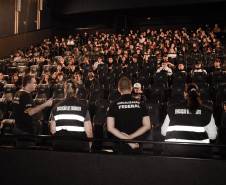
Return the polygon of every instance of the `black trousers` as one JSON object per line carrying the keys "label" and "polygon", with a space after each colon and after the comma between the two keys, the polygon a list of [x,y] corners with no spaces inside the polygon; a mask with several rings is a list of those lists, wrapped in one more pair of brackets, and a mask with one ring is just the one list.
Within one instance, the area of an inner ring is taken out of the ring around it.
{"label": "black trousers", "polygon": [[126,143],[118,142],[119,143],[115,143],[114,148],[113,147],[114,152],[118,153],[127,154],[137,154],[141,153],[141,148],[133,149]]}
{"label": "black trousers", "polygon": [[89,141],[88,143],[87,138],[85,134],[86,133],[76,132],[71,132],[63,130],[62,131],[56,132],[55,136],[53,139],[53,148],[54,150],[69,151],[87,152],[91,151],[90,150],[89,145]]}

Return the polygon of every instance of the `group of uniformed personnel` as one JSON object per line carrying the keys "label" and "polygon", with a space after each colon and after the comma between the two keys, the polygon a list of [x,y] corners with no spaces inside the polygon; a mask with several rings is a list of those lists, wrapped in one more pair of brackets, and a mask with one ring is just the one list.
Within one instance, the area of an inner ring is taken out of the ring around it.
{"label": "group of uniformed personnel", "polygon": [[[217,129],[212,112],[209,108],[202,105],[200,98],[199,90],[196,84],[187,84],[184,93],[185,101],[181,104],[176,104],[169,107],[167,113],[166,117],[161,130],[162,135],[165,136],[165,141],[174,142],[207,143],[216,138],[217,134]],[[145,105],[145,101],[143,101],[132,94],[133,87],[131,81],[126,77],[122,77],[118,83],[118,91],[122,94],[120,98],[110,104],[107,114],[107,129],[114,139],[127,140],[131,140],[142,139],[145,133],[151,129],[151,123],[149,115]],[[87,105],[76,96],[77,90],[76,86],[71,85],[67,87],[67,98],[55,106],[52,110],[50,124],[51,134],[58,135],[72,134],[81,138],[93,138],[93,134],[91,121]],[[53,100],[51,99],[40,105],[34,106],[33,100],[31,94],[36,89],[36,82],[34,77],[30,76],[25,76],[23,82],[23,88],[17,92],[14,99],[15,107],[15,119],[16,125],[14,131],[18,134],[37,134],[36,129],[39,122],[32,117],[37,113],[46,108],[52,106]],[[139,143],[125,143],[115,147],[114,150],[131,151],[139,149]],[[134,86],[138,87],[139,83]]]}

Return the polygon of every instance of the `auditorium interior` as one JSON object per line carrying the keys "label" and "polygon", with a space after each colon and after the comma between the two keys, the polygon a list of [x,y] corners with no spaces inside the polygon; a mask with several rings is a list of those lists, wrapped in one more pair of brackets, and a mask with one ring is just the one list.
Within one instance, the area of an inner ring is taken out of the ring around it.
{"label": "auditorium interior", "polygon": [[[0,0],[0,185],[23,184],[39,184],[120,185],[145,185],[149,184],[158,185],[182,184],[187,185],[225,185],[226,155],[226,0],[114,0]],[[182,142],[166,142],[160,131],[170,108],[175,104],[183,102],[185,95],[184,91],[187,83],[194,83],[198,85],[202,105],[212,111],[217,130],[217,137],[208,143]],[[120,98],[120,93],[118,87],[118,80],[125,75],[131,80],[133,88],[139,86],[142,91],[141,99],[145,106],[151,121],[151,128],[142,139],[128,140],[117,140],[108,132],[107,123],[107,117],[110,105]],[[52,109],[66,98],[65,84],[74,84],[80,88],[77,96],[88,109],[92,125],[93,137],[88,139],[76,139],[73,135],[59,136],[52,134],[50,129]],[[15,94],[23,88],[23,78],[26,74],[35,77],[37,84],[36,90],[31,93],[35,107],[41,105],[49,99],[53,100],[52,106],[44,109],[33,116],[39,123],[37,134],[15,134],[13,130],[16,126],[14,107]],[[113,145],[121,146],[127,142],[138,143],[140,147],[139,152],[129,153],[121,151],[114,152]],[[92,147],[87,152],[79,148],[81,143],[92,143]],[[55,147],[57,142],[66,143],[67,147]]]}

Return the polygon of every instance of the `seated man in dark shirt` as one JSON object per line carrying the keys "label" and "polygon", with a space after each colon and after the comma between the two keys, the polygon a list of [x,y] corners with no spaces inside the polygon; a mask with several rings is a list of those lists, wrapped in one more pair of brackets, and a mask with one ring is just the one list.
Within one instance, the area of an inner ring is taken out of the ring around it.
{"label": "seated man in dark shirt", "polygon": [[218,58],[216,58],[213,63],[211,67],[210,66],[210,70],[209,73],[213,74],[219,72],[221,72],[223,70],[222,67],[222,63],[220,59]]}
{"label": "seated man in dark shirt", "polygon": [[34,119],[33,115],[41,111],[47,107],[53,106],[52,105],[52,99],[51,99],[40,105],[34,106],[33,98],[31,93],[36,90],[36,81],[35,77],[28,75],[23,78],[23,88],[16,93],[14,97],[13,104],[14,102],[14,108],[15,120],[16,126],[14,130],[15,134],[37,134],[39,125],[38,126],[38,122]]}
{"label": "seated man in dark shirt", "polygon": [[[118,85],[118,89],[121,95],[121,97],[110,105],[108,112],[107,119],[107,128],[110,133],[116,138],[121,139],[137,139],[142,137],[151,127],[150,119],[148,115],[146,107],[139,101],[132,97],[131,93],[132,91],[132,84],[130,80],[126,77],[123,77],[119,80]],[[131,149],[135,149],[139,148],[139,144],[137,143],[128,143],[130,144],[120,145],[125,147],[121,147],[120,149],[127,152],[134,151]]]}
{"label": "seated man in dark shirt", "polygon": [[146,97],[143,93],[142,87],[140,83],[135,83],[133,87],[133,90],[132,95],[135,99],[144,103],[146,102]]}

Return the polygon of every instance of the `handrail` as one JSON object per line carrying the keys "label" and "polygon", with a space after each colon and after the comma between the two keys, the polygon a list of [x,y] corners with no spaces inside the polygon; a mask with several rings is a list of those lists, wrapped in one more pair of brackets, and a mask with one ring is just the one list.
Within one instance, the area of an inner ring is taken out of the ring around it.
{"label": "handrail", "polygon": [[[179,143],[167,142],[148,140],[128,140],[106,139],[100,139],[96,138],[90,139],[79,139],[74,136],[69,136],[67,135],[63,136],[41,135],[16,135],[9,134],[5,135],[0,135],[0,149],[7,150],[18,150],[48,151],[72,152],[93,153],[110,154],[117,155],[130,154],[134,155],[135,154],[152,156],[165,157],[170,157],[200,159],[222,160],[226,160],[226,145],[218,144],[211,144],[189,143]],[[124,147],[123,143],[139,143],[140,145],[139,149],[131,153],[128,153],[123,149]],[[79,140],[83,146],[84,142],[93,142],[94,144],[92,148],[88,149],[77,148],[77,144],[80,145]]]}
{"label": "handrail", "polygon": [[[95,138],[85,139],[77,138],[76,136],[68,135],[63,136],[49,135],[18,135],[10,134],[6,134],[4,135],[0,135],[0,143],[1,141],[1,139],[9,138],[10,139],[35,139],[41,139],[43,140],[48,139],[52,140],[57,139],[66,140],[64,141],[73,140],[92,142],[102,142],[121,143],[133,143],[148,144],[167,145],[181,145],[198,146],[211,147],[215,147],[226,148],[226,145],[220,144],[215,144],[197,143],[179,142],[181,143],[173,142],[156,141],[150,140],[139,140],[115,139],[105,139]],[[1,143],[0,144],[1,146]]]}

